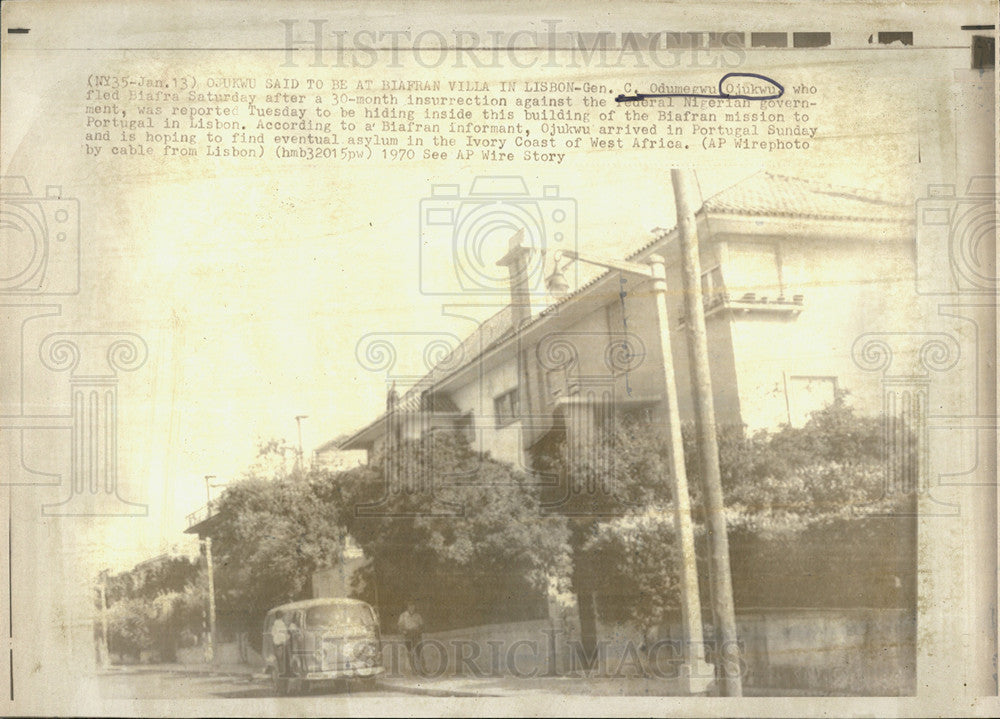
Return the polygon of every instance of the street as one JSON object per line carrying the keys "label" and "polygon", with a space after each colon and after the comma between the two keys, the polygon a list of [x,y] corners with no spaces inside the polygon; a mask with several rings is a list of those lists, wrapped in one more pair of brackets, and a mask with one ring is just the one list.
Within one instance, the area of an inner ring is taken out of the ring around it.
{"label": "street", "polygon": [[[169,698],[198,699],[220,698],[239,699],[272,698],[276,697],[269,683],[240,676],[212,676],[164,671],[137,671],[103,674],[97,678],[102,698],[110,700],[161,699]],[[340,699],[407,696],[402,692],[380,689],[368,690],[360,686],[332,686],[314,689],[310,692],[298,695],[304,697],[326,697],[333,701]]]}

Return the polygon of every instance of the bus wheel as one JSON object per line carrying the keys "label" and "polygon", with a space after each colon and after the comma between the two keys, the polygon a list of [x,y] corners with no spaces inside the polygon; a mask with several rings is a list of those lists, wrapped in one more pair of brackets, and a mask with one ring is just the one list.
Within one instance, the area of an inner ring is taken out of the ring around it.
{"label": "bus wheel", "polygon": [[289,680],[285,677],[281,677],[276,669],[271,670],[272,683],[275,694],[279,696],[287,696],[289,692]]}

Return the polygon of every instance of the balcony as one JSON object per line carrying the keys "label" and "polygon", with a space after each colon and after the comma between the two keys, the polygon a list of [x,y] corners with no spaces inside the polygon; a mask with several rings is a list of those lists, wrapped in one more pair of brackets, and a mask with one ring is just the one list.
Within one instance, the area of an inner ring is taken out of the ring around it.
{"label": "balcony", "polygon": [[210,521],[219,516],[214,503],[208,503],[186,516],[186,523],[187,527],[185,533],[193,534],[196,533],[200,535],[206,534],[206,530],[210,528]]}
{"label": "balcony", "polygon": [[[784,295],[773,297],[752,292],[747,292],[736,298],[725,292],[716,292],[702,296],[706,319],[719,314],[727,310],[738,314],[755,313],[766,313],[793,317],[798,315],[804,308],[804,296],[800,294],[793,294],[790,298]],[[686,325],[686,318],[682,305],[678,315],[678,320],[680,327]]]}

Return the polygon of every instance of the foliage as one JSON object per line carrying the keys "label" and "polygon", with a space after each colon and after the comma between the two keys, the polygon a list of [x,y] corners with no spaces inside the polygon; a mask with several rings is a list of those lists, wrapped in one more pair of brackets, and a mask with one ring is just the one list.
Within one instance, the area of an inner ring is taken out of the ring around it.
{"label": "foliage", "polygon": [[108,604],[113,604],[125,598],[139,598],[151,600],[163,593],[174,592],[181,592],[196,582],[200,570],[198,561],[185,556],[162,556],[150,561],[142,562],[126,572],[119,573],[108,578],[106,592]]}
{"label": "foliage", "polygon": [[[329,487],[336,496],[331,503],[341,508],[341,520],[372,562],[368,568],[368,587],[378,586],[378,602],[384,612],[394,615],[408,599],[419,599],[428,625],[450,623],[459,615],[471,623],[515,618],[516,613],[534,611],[552,577],[565,577],[569,567],[566,525],[562,519],[542,513],[539,485],[519,470],[472,451],[466,439],[457,432],[428,432],[422,440],[405,441],[391,456],[378,457],[372,465],[341,472]],[[533,607],[523,607],[518,600],[525,595],[537,598]]]}
{"label": "foliage", "polygon": [[680,558],[676,547],[671,507],[651,506],[645,511],[599,522],[578,553],[577,560],[585,565],[600,568],[591,578],[590,586],[596,594],[598,612],[605,621],[631,624],[645,628],[661,623],[672,612],[680,609],[679,580],[675,572]]}
{"label": "foliage", "polygon": [[150,632],[153,646],[157,649],[161,661],[174,661],[181,635],[186,631],[195,632],[202,626],[207,599],[203,575],[202,582],[186,587],[183,592],[171,592],[160,595],[150,602]]}
{"label": "foliage", "polygon": [[133,598],[120,601],[111,606],[107,613],[108,635],[107,639],[110,652],[125,655],[131,655],[137,663],[143,650],[152,647],[153,642],[151,629],[152,615],[149,601],[137,598]]}
{"label": "foliage", "polygon": [[183,631],[197,632],[202,624],[203,610],[206,600],[204,575],[196,560],[181,556],[164,556],[138,564],[129,571],[108,577],[106,585],[106,600],[108,604],[108,644],[110,652],[133,656],[137,662],[143,650],[155,650],[161,661],[174,661],[178,638]]}
{"label": "foliage", "polygon": [[[726,504],[728,526],[734,529],[744,529],[764,535],[792,534],[837,520],[905,512],[912,495],[887,492],[883,463],[882,423],[879,418],[858,416],[841,395],[830,405],[814,413],[802,428],[784,426],[776,432],[760,431],[748,437],[741,427],[722,427],[718,435],[722,489]],[[685,427],[685,449],[687,469],[694,496],[696,516],[700,516],[701,475],[693,427]]]}
{"label": "foliage", "polygon": [[[395,616],[407,599],[420,598],[428,625],[447,620],[444,613],[476,620],[479,615],[507,607],[515,615],[520,609],[514,598],[538,595],[552,574],[566,573],[565,528],[559,519],[541,516],[538,488],[527,476],[487,457],[475,454],[459,434],[434,432],[423,440],[405,443],[388,457],[380,457],[371,465],[334,473],[320,469],[304,473],[294,472],[274,478],[253,476],[249,470],[243,479],[228,486],[218,502],[218,520],[212,533],[218,610],[252,632],[268,609],[284,602],[312,596],[311,575],[318,570],[337,566],[344,541],[350,535],[371,561],[359,574],[356,593],[376,603],[387,617]],[[259,467],[275,467],[274,454],[281,454],[281,442],[263,445]],[[391,493],[384,477],[393,476]]]}
{"label": "foliage", "polygon": [[298,449],[285,440],[286,439],[270,438],[257,440],[257,453],[253,461],[242,473],[241,479],[263,479],[281,481],[288,477],[295,469],[295,459]]}
{"label": "foliage", "polygon": [[548,503],[552,510],[566,516],[584,519],[620,516],[630,512],[641,511],[652,504],[671,501],[671,493],[668,478],[669,457],[666,437],[649,426],[628,415],[605,422],[587,442],[562,441],[558,447],[554,458],[541,458],[541,464],[536,463],[535,470],[548,471],[557,481],[556,486],[547,492]]}
{"label": "foliage", "polygon": [[316,488],[322,477],[294,473],[277,479],[265,477],[250,476],[229,485],[218,501],[218,524],[212,533],[215,570],[216,599],[220,615],[226,615],[247,631],[255,630],[266,612],[276,605],[311,595],[311,577],[316,570],[336,566],[344,533],[337,521],[336,511],[324,503]]}
{"label": "foliage", "polygon": [[[721,427],[718,434],[721,477],[729,529],[736,595],[754,606],[834,601],[893,604],[902,600],[913,550],[910,523],[913,494],[887,492],[882,457],[882,423],[879,418],[859,417],[842,398],[814,414],[804,426],[746,434],[742,427]],[[578,589],[596,591],[598,612],[604,620],[650,627],[678,608],[676,556],[667,472],[667,438],[656,429],[627,418],[617,418],[599,432],[596,449],[582,455],[560,445],[557,460],[539,463],[550,471],[562,471],[566,482],[585,489],[599,485],[593,478],[603,471],[615,474],[604,486],[614,489],[596,502],[583,491],[559,509],[605,509],[575,523],[574,581]],[[697,543],[704,564],[705,544],[700,465],[693,427],[685,426],[685,456]],[[851,596],[819,587],[821,583],[857,577],[871,557],[859,538],[889,550],[878,566],[889,579],[873,580]]]}

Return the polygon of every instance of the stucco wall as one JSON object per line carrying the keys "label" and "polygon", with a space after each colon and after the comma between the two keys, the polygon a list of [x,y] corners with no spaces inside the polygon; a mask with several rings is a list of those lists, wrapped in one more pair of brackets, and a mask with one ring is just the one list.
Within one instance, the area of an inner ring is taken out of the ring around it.
{"label": "stucco wall", "polygon": [[[905,611],[893,609],[786,609],[741,612],[736,616],[743,653],[745,687],[759,690],[798,693],[858,695],[905,695],[914,693],[915,622]],[[585,670],[576,652],[579,637],[552,626],[547,620],[470,627],[454,631],[425,634],[424,663],[430,676],[509,676],[526,678],[544,676],[554,668],[557,676],[580,675]],[[594,675],[644,679],[663,683],[676,677],[679,628],[673,626],[668,634],[643,643],[641,635],[631,628],[600,625]],[[385,655],[389,675],[410,673],[400,638],[387,635]]]}
{"label": "stucco wall", "polygon": [[[851,357],[853,342],[865,332],[918,325],[912,307],[904,298],[912,280],[912,265],[902,245],[836,240],[799,240],[792,238],[773,238],[780,243],[786,297],[803,294],[803,310],[795,316],[758,313],[735,314],[730,324],[738,394],[743,421],[752,428],[773,428],[783,423],[802,424],[810,411],[818,409],[828,396],[824,385],[835,384],[838,390],[848,390],[850,403],[863,414],[875,415],[882,409],[878,375],[860,370]],[[721,315],[709,323],[725,322]],[[769,292],[768,287],[759,287],[757,293]]]}

